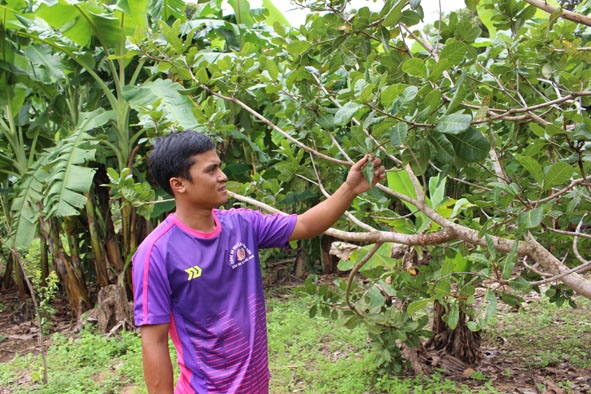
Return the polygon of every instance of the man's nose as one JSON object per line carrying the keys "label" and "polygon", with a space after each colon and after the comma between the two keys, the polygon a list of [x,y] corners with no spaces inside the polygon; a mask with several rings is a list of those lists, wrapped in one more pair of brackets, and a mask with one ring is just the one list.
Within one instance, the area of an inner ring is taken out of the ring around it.
{"label": "man's nose", "polygon": [[223,182],[227,181],[227,177],[225,173],[221,170],[220,169],[218,176],[218,180],[219,182]]}

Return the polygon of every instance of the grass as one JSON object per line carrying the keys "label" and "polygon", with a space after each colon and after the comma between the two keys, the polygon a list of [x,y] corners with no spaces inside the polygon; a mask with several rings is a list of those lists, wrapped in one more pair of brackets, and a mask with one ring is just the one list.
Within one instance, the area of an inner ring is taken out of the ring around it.
{"label": "grass", "polygon": [[[498,393],[487,376],[477,370],[469,387],[441,376],[402,378],[376,376],[371,347],[367,339],[367,334],[362,327],[350,330],[342,326],[342,322],[318,317],[311,319],[307,316],[311,300],[283,293],[283,296],[269,296],[268,303],[269,356],[271,375],[270,390],[272,394],[302,393],[377,394],[416,393]],[[49,351],[49,381],[47,385],[40,384],[42,373],[40,356],[30,354],[17,356],[11,361],[0,365],[0,392],[4,394],[31,393],[97,393],[106,394],[113,393],[142,394],[146,392],[143,383],[140,340],[136,333],[122,333],[113,338],[86,331],[74,336],[55,335]],[[584,309],[559,308],[545,301],[529,305],[516,313],[500,313],[496,326],[487,331],[485,338],[510,338],[510,344],[505,351],[508,357],[519,358],[526,368],[540,368],[567,363],[578,368],[591,368],[591,312],[591,300],[578,300]],[[560,384],[568,392],[569,381]],[[511,376],[515,370],[508,368],[505,375]]]}
{"label": "grass", "polygon": [[499,316],[497,325],[489,330],[489,336],[505,337],[510,342],[509,351],[514,354],[518,352],[519,357],[524,360],[526,366],[534,368],[542,368],[567,363],[572,367],[587,369],[591,368],[591,300],[583,298],[577,298],[577,309],[566,306],[559,307],[543,298],[540,302],[528,303],[517,313],[504,313]]}
{"label": "grass", "polygon": [[308,393],[363,393],[371,384],[373,365],[371,354],[367,344],[367,336],[363,329],[350,330],[333,321],[322,318],[309,319],[308,314],[309,306],[306,299],[296,298],[285,301],[276,298],[269,301],[270,311],[268,321],[270,366],[272,378],[270,385],[270,392],[278,394],[299,392]]}

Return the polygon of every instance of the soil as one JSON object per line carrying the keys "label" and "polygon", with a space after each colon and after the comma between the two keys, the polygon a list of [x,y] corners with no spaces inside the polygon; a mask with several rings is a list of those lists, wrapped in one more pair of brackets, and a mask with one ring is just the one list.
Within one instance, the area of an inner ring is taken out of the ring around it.
{"label": "soil", "polygon": [[[567,359],[549,363],[546,367],[530,368],[524,360],[528,355],[524,353],[523,338],[489,337],[484,342],[482,348],[484,359],[478,367],[465,370],[460,374],[448,378],[470,386],[477,392],[490,380],[496,390],[503,393],[540,394],[591,393],[591,368],[582,369],[571,365]],[[30,301],[22,302],[14,291],[0,293],[0,362],[8,361],[18,354],[40,353],[38,336],[39,331],[34,320],[33,308]],[[45,346],[51,345],[51,334],[57,332],[74,334],[77,328],[66,299],[57,298],[52,305],[56,312],[47,327],[49,332],[45,337]],[[591,332],[582,329],[580,343],[585,344],[580,350],[587,354],[587,358],[591,357]],[[591,306],[586,310],[577,310],[576,313],[591,314]],[[535,331],[533,326],[533,335],[548,336]],[[479,375],[484,377],[483,381],[474,378]]]}
{"label": "soil", "polygon": [[[30,353],[38,354],[41,350],[39,340],[39,329],[35,319],[33,303],[30,299],[22,301],[16,292],[11,290],[7,292],[0,292],[0,362],[5,362],[10,360],[17,354],[22,355]],[[70,311],[68,301],[64,298],[57,298],[51,303],[56,312],[46,326],[45,346],[51,346],[51,334],[58,332],[68,333],[74,329],[75,321]]]}

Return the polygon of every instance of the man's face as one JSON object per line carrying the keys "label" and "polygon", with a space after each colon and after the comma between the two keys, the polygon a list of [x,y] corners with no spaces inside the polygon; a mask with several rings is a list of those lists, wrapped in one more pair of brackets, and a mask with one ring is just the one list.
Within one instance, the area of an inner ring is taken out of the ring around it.
{"label": "man's face", "polygon": [[177,178],[183,185],[181,192],[176,194],[176,198],[183,198],[197,208],[213,209],[219,207],[227,202],[227,196],[226,185],[227,177],[221,169],[221,161],[214,149],[194,156],[196,161],[189,170],[192,180],[190,181],[182,177]]}

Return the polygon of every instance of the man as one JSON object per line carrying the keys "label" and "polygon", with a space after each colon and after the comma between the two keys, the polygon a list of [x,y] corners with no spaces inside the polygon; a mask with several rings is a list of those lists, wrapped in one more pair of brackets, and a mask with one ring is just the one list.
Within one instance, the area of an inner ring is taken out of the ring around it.
{"label": "man", "polygon": [[[352,166],[346,180],[332,196],[300,215],[263,214],[258,211],[243,209],[217,209],[227,202],[226,181],[214,144],[207,136],[191,131],[181,131],[159,138],[149,158],[150,171],[160,186],[175,197],[176,209],[142,243],[133,257],[134,299],[135,324],[140,326],[145,380],[149,393],[173,393],[173,372],[168,345],[169,334],[176,348],[180,373],[175,393],[234,393],[257,394],[267,393],[269,378],[265,308],[258,252],[260,248],[287,247],[289,241],[311,238],[323,232],[338,220],[358,194],[367,191],[370,187],[362,172],[370,159],[366,156]],[[374,184],[385,177],[385,171],[378,158],[373,158]]]}

